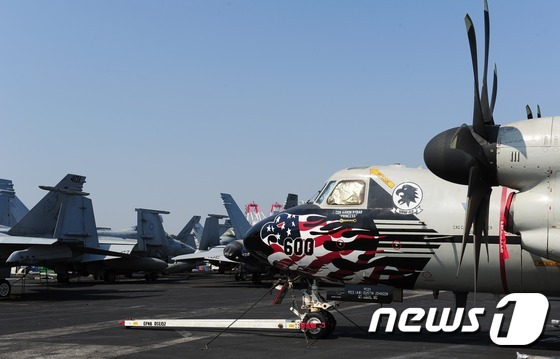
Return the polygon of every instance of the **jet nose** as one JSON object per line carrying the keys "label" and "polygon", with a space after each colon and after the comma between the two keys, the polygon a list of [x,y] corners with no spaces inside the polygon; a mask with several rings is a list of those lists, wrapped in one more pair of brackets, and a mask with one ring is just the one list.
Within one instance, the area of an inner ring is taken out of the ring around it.
{"label": "jet nose", "polygon": [[268,256],[272,254],[273,250],[268,244],[263,241],[261,234],[261,230],[265,223],[270,222],[273,217],[270,217],[252,226],[246,234],[243,242],[245,247],[249,252],[260,260],[268,263]]}
{"label": "jet nose", "polygon": [[243,252],[243,242],[240,240],[236,240],[226,245],[224,249],[224,256],[228,259],[239,262],[243,260],[242,254]]}

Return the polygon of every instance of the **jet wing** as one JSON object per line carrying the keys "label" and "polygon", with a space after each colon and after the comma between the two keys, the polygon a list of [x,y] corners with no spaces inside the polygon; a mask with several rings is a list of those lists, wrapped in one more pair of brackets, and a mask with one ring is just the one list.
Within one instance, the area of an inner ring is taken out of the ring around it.
{"label": "jet wing", "polygon": [[87,262],[112,259],[133,256],[131,253],[134,247],[137,243],[137,241],[132,239],[128,239],[108,237],[99,237],[99,248],[83,247],[73,248],[80,251],[85,254],[83,255],[81,262]]}
{"label": "jet wing", "polygon": [[172,258],[173,261],[191,261],[200,260],[217,261],[233,263],[239,263],[229,259],[224,256],[223,251],[225,246],[220,245],[212,248],[208,250],[199,250],[194,253],[177,256]]}
{"label": "jet wing", "polygon": [[23,246],[28,245],[51,245],[57,242],[59,240],[55,238],[45,238],[33,237],[11,236],[0,236],[0,245],[19,245]]}

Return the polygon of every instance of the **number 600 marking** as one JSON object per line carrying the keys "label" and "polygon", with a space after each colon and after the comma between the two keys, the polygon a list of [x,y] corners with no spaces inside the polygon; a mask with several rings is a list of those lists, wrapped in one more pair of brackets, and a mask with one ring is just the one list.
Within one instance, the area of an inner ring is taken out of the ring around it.
{"label": "number 600 marking", "polygon": [[314,242],[312,238],[308,238],[304,240],[301,238],[291,239],[293,238],[286,238],[284,242],[284,253],[287,255],[297,255],[299,256],[304,254],[307,255],[313,255],[314,247]]}

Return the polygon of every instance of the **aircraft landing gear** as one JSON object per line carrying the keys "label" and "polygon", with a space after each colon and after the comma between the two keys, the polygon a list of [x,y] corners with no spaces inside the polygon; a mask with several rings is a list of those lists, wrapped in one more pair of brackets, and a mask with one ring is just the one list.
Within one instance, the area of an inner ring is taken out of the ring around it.
{"label": "aircraft landing gear", "polygon": [[1,279],[0,282],[0,298],[5,298],[9,296],[11,292],[11,287],[10,283],[6,280],[5,279]]}
{"label": "aircraft landing gear", "polygon": [[[289,309],[302,320],[301,327],[307,337],[313,339],[319,339],[328,337],[334,330],[336,326],[336,320],[331,312],[327,311],[337,306],[335,302],[328,302],[320,295],[318,286],[316,280],[314,280],[311,286],[310,290],[302,290],[302,304],[301,308],[307,312],[305,313],[299,313],[293,306]],[[292,287],[292,283],[290,281],[288,286]],[[293,299],[294,305],[296,301]]]}
{"label": "aircraft landing gear", "polygon": [[311,312],[306,314],[303,319],[303,323],[305,323],[304,329],[302,329],[307,337],[311,339],[319,339],[327,337],[333,332],[336,326],[336,321],[333,315],[329,312],[325,310],[321,310],[317,312]]}

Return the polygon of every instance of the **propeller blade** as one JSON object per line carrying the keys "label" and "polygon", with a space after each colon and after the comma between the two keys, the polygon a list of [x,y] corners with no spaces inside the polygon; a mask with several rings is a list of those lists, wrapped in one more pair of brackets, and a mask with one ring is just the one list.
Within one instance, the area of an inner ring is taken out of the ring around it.
{"label": "propeller blade", "polygon": [[485,242],[487,257],[487,262],[489,262],[489,257],[488,234],[488,229],[489,225],[488,220],[489,216],[490,196],[491,196],[492,188],[488,187],[487,195],[481,207],[481,214],[480,221],[482,225],[482,235]]}
{"label": "propeller blade", "polygon": [[489,263],[488,236],[488,215],[491,191],[492,191],[491,187],[482,185],[480,188],[480,194],[483,198],[477,211],[474,224],[473,243],[474,265],[474,292],[477,293],[477,286],[480,258],[480,254],[482,239],[484,239],[486,246],[487,260]]}
{"label": "propeller blade", "polygon": [[541,112],[540,107],[541,106],[537,105],[537,118],[541,118]]}
{"label": "propeller blade", "polygon": [[473,121],[473,127],[475,132],[481,136],[486,139],[487,138],[484,120],[481,105],[479,92],[478,71],[477,55],[476,42],[476,36],[474,27],[471,19],[468,13],[465,17],[465,24],[467,29],[467,33],[469,42],[474,78],[474,98]]}
{"label": "propeller blade", "polygon": [[[497,94],[498,81],[497,76],[497,67],[495,63],[494,66],[494,73],[493,77],[492,94],[490,108],[493,115]],[[494,122],[492,121],[491,125],[494,125]]]}
{"label": "propeller blade", "polygon": [[488,215],[491,191],[491,187],[488,185],[481,167],[475,165],[470,168],[469,179],[468,194],[467,211],[462,241],[461,255],[457,272],[457,277],[460,269],[466,248],[467,238],[469,237],[471,228],[473,228],[473,237],[474,287],[476,293],[482,239],[485,240],[488,260],[489,262],[488,237]]}
{"label": "propeller blade", "polygon": [[529,105],[526,105],[527,120],[528,119],[533,119],[533,115],[531,109]]}
{"label": "propeller blade", "polygon": [[485,49],[484,58],[483,79],[481,95],[481,107],[483,115],[484,123],[488,125],[494,124],[492,112],[491,108],[488,101],[487,77],[488,65],[489,50],[490,32],[490,24],[488,7],[487,0],[484,0],[484,14],[485,36]]}
{"label": "propeller blade", "polygon": [[458,149],[468,154],[473,157],[481,164],[488,164],[488,162],[481,144],[475,137],[471,129],[464,123],[455,133],[451,140],[450,144],[450,148],[454,149]]}
{"label": "propeller blade", "polygon": [[[461,255],[458,269],[457,270],[457,275],[458,275],[466,247],[467,238],[469,237],[471,228],[475,222],[481,204],[484,198],[485,190],[484,181],[482,178],[482,172],[479,166],[475,165],[469,169],[469,181],[467,198],[467,205],[465,221],[462,243]],[[476,225],[475,227],[475,237],[476,235]]]}

